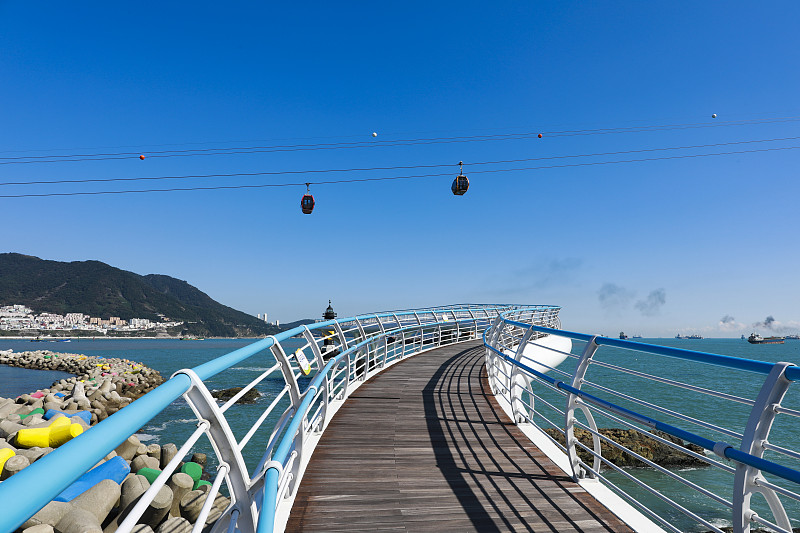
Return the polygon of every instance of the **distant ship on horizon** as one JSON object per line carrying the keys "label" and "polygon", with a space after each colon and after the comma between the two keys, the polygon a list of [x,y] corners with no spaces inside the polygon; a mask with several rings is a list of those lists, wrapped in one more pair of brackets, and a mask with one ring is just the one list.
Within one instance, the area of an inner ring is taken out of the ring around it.
{"label": "distant ship on horizon", "polygon": [[682,336],[680,333],[675,336],[676,339],[703,339],[702,335],[697,334],[687,335]]}
{"label": "distant ship on horizon", "polygon": [[763,337],[759,334],[753,332],[747,339],[749,343],[754,344],[783,344],[785,339],[784,337],[773,336],[769,337]]}

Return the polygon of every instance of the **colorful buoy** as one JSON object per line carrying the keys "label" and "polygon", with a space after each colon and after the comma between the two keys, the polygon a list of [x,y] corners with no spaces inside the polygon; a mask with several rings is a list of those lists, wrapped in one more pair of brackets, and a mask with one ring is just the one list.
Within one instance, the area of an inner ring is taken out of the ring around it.
{"label": "colorful buoy", "polygon": [[139,158],[140,160],[144,160],[145,158],[145,156],[144,155],[140,155]]}
{"label": "colorful buoy", "polygon": [[538,135],[538,138],[542,138],[543,136],[540,132]]}

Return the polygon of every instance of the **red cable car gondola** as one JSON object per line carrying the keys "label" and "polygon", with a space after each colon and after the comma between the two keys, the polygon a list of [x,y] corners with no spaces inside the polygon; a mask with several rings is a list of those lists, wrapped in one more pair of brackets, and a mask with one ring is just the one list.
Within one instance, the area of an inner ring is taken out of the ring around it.
{"label": "red cable car gondola", "polygon": [[469,187],[469,181],[467,177],[463,173],[463,162],[459,162],[460,169],[460,173],[454,180],[451,186],[451,190],[454,195],[464,195],[467,191]]}
{"label": "red cable car gondola", "polygon": [[307,187],[307,193],[302,197],[301,202],[301,209],[304,214],[311,214],[314,208],[315,204],[314,197],[310,193],[309,189],[310,183],[306,183]]}

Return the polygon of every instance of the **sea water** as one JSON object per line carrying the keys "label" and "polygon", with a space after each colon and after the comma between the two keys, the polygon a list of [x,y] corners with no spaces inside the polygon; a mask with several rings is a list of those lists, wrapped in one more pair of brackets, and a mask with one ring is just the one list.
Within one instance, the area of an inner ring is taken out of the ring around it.
{"label": "sea water", "polygon": [[[182,341],[175,339],[138,339],[76,340],[70,343],[31,343],[27,340],[0,340],[0,350],[12,349],[16,351],[39,350],[131,359],[158,370],[166,379],[181,368],[191,368],[254,342],[254,339],[208,339],[200,341]],[[752,399],[756,398],[764,376],[746,372],[721,372],[716,367],[681,360],[604,347],[596,355],[597,360]],[[742,432],[749,412],[748,406],[719,401],[647,381],[640,396],[660,405],[676,406],[696,417]],[[640,339],[641,342],[771,362],[786,361],[800,364],[800,341],[787,340],[785,344],[753,345],[739,339]],[[730,512],[719,504],[650,469],[640,468],[626,470],[719,527],[730,525]],[[183,400],[179,398],[140,429],[138,436],[144,442],[174,443],[180,446],[196,428],[196,418]],[[285,386],[279,371],[257,386],[261,396],[254,404],[236,404],[226,415],[236,439],[242,439],[260,413]],[[245,385],[276,363],[269,350],[242,362],[208,381],[207,386],[213,390]],[[682,515],[617,473],[604,471],[604,475],[674,523],[680,530],[696,532],[709,530]],[[713,468],[689,468],[674,472],[730,500],[732,476]],[[262,457],[264,446],[286,403],[285,399],[242,451],[251,473]],[[800,420],[783,414],[770,435],[770,441],[800,451]],[[586,378],[614,389],[630,389],[630,376],[600,368],[593,368]],[[691,431],[695,428],[619,400],[621,404]],[[800,410],[800,386],[794,384],[783,405]],[[216,464],[210,444],[202,438],[194,450],[208,453],[211,470]],[[56,379],[41,372],[41,382],[29,381],[30,391],[48,386]],[[20,370],[0,367],[0,388],[15,382],[8,372]],[[790,518],[800,520],[800,505],[786,505]],[[612,420],[597,420],[599,427],[622,427]],[[756,509],[764,516],[770,516],[761,503],[754,498]],[[561,367],[571,373],[575,361],[566,360]],[[582,350],[582,343],[575,343],[573,352],[577,354]],[[288,350],[303,341],[290,340]],[[781,462],[800,469],[800,463]],[[708,438],[727,439],[705,434]]]}

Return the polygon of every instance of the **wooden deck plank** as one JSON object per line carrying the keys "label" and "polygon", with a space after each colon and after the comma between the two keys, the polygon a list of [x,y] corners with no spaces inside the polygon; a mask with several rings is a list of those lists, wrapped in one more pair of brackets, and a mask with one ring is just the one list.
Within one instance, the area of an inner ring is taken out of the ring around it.
{"label": "wooden deck plank", "polygon": [[630,528],[573,482],[525,438],[497,406],[486,382],[481,342],[440,348],[411,358],[372,378],[351,396],[327,428],[305,472],[286,530],[291,531],[409,531],[417,532],[474,531],[631,532]]}

